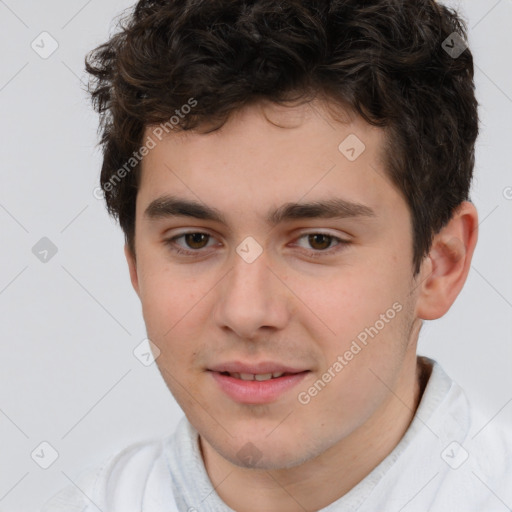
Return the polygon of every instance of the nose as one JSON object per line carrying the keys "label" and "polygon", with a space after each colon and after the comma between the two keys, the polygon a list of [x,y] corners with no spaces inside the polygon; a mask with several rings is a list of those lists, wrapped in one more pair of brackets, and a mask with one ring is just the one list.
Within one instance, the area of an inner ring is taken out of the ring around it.
{"label": "nose", "polygon": [[215,307],[214,316],[217,325],[223,329],[232,331],[242,338],[251,339],[266,331],[283,329],[289,321],[290,313],[290,297],[287,289],[277,276],[277,272],[270,267],[267,259],[264,254],[250,264],[235,254],[233,268],[222,281],[217,291],[217,299]]}

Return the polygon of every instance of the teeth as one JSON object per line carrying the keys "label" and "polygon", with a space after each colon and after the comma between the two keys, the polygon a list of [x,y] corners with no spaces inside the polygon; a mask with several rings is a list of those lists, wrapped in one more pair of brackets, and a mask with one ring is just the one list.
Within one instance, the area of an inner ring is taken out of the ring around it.
{"label": "teeth", "polygon": [[259,381],[263,381],[270,380],[272,377],[272,373],[268,373],[266,374],[259,374],[254,376],[255,380]]}
{"label": "teeth", "polygon": [[263,374],[250,374],[238,373],[234,372],[229,374],[231,377],[246,381],[254,381],[252,380],[260,381],[264,381],[269,380],[272,378],[278,378],[285,374],[282,372],[278,372]]}

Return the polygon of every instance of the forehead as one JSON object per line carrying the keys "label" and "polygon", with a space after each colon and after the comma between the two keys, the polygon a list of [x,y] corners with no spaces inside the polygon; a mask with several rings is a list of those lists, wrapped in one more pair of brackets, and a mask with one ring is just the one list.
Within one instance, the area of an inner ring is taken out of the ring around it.
{"label": "forehead", "polygon": [[385,134],[382,129],[371,126],[358,116],[341,111],[338,107],[334,112],[326,102],[315,101],[310,103],[292,107],[276,105],[268,102],[249,105],[235,112],[220,129],[207,133],[200,130],[170,131],[158,139],[155,135],[155,127],[148,127],[144,136],[155,140],[155,147],[144,157],[139,191],[140,201],[145,204],[163,194],[176,195],[237,210],[268,211],[268,204],[278,206],[286,202],[296,202],[302,198],[312,200],[334,195],[353,202],[369,203],[375,208],[388,196],[388,201],[396,200],[398,194],[386,176],[383,161]]}

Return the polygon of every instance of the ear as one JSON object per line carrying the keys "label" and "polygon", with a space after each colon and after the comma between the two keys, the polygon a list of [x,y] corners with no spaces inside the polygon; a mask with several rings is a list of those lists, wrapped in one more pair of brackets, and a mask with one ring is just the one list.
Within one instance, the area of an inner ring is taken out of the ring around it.
{"label": "ear", "polygon": [[124,249],[125,256],[127,261],[129,270],[130,278],[132,285],[136,293],[140,296],[139,291],[139,286],[137,269],[135,256],[131,250],[128,246],[128,244],[125,244]]}
{"label": "ear", "polygon": [[478,236],[478,216],[475,206],[470,202],[464,201],[456,210],[448,224],[438,233],[434,237],[430,252],[423,262],[420,274],[420,289],[416,306],[416,316],[427,321],[442,317],[449,309],[462,289],[467,277]]}

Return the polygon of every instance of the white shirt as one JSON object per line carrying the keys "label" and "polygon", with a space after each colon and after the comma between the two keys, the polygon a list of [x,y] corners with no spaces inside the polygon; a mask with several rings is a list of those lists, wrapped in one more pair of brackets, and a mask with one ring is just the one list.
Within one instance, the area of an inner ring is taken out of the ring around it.
{"label": "white shirt", "polygon": [[[432,372],[415,415],[403,438],[388,456],[364,479],[341,498],[318,512],[505,512],[512,509],[512,427],[500,424],[498,419],[486,418],[469,404],[462,389],[449,378],[437,362],[423,357],[424,362],[432,364]],[[84,472],[76,482],[79,488],[71,485],[59,493],[43,507],[42,512],[234,512],[221,499],[212,487],[200,453],[197,432],[184,416],[174,434],[164,439],[142,442],[130,446],[104,463],[101,467]]]}

